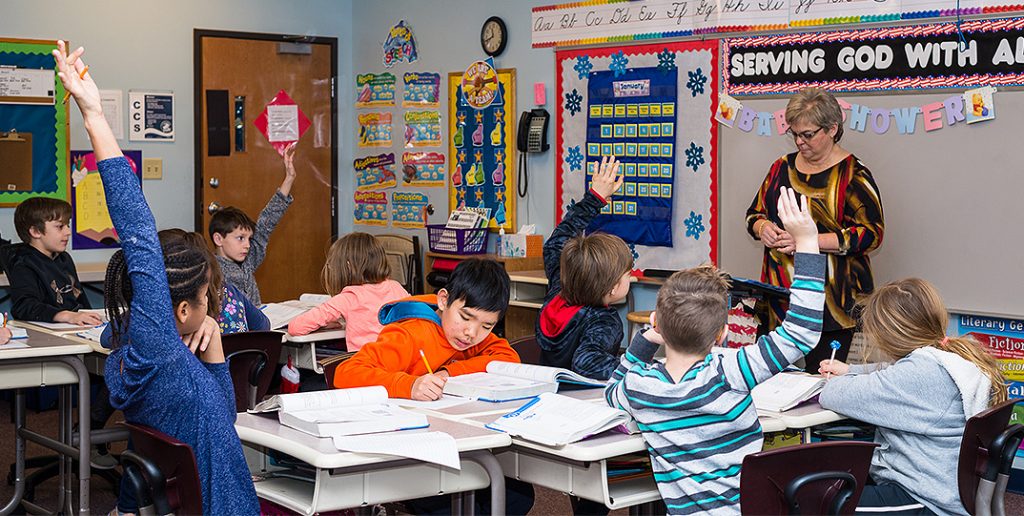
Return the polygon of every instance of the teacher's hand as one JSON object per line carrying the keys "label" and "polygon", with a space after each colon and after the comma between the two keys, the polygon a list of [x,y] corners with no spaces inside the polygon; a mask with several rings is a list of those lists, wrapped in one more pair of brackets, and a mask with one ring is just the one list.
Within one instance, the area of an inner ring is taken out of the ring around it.
{"label": "teacher's hand", "polygon": [[795,239],[786,231],[782,229],[780,236],[777,241],[777,247],[778,251],[784,254],[791,255],[795,253]]}
{"label": "teacher's hand", "polygon": [[779,247],[779,242],[785,232],[781,229],[773,222],[766,220],[761,226],[758,236],[766,247],[773,248]]}

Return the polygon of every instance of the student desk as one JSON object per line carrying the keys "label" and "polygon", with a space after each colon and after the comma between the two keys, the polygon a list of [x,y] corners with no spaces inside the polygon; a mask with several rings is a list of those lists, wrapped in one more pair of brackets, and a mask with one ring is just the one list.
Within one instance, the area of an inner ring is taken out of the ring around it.
{"label": "student desk", "polygon": [[[79,497],[78,514],[89,514],[91,436],[89,432],[81,432],[78,448],[74,447],[74,409],[70,400],[71,385],[78,385],[78,405],[79,421],[88,423],[90,415],[90,380],[82,358],[93,351],[89,344],[73,342],[51,333],[28,329],[28,348],[0,349],[0,389],[16,389],[13,407],[15,430],[15,489],[12,498],[0,511],[2,515],[10,514],[20,502],[33,511],[45,511],[22,498],[26,490],[25,469],[26,440],[56,451],[63,456],[60,469],[61,488],[58,494],[58,510],[72,515],[76,512],[73,505],[73,486],[70,478],[73,457],[78,459]],[[59,414],[58,436],[56,440],[25,427],[25,398],[21,389],[48,385],[61,385],[58,408]]]}
{"label": "student desk", "polygon": [[[284,344],[294,349],[294,356],[291,351],[287,354],[293,356],[293,363],[295,367],[314,371],[318,374],[323,374],[323,369],[318,362],[316,352],[316,344],[320,342],[343,340],[346,334],[344,328],[321,330],[303,336],[293,336],[285,333]],[[287,363],[287,356],[282,353],[281,363]]]}
{"label": "student desk", "polygon": [[[561,447],[551,447],[512,436],[512,448],[496,455],[506,476],[602,503],[611,509],[616,509],[650,503],[661,499],[653,477],[608,482],[608,464],[610,460],[628,454],[647,453],[647,446],[641,434],[607,433]],[[809,441],[811,426],[837,421],[844,418],[813,403],[787,412],[758,415],[764,432],[776,432],[788,429],[803,429],[805,439]],[[523,405],[525,399],[501,403],[474,402],[436,410],[422,409],[430,414],[480,426],[491,423],[501,415]],[[584,389],[559,393],[575,398],[596,403],[603,403],[603,389]]]}
{"label": "student desk", "polygon": [[[404,432],[442,431],[455,438],[461,458],[461,472],[438,465],[395,456],[338,451],[330,438],[320,438],[281,425],[276,418],[240,412],[237,417],[235,427],[245,449],[247,461],[254,475],[266,477],[254,483],[258,496],[306,515],[322,512],[411,499],[447,493],[459,493],[491,486],[493,514],[504,514],[505,485],[503,471],[490,450],[508,448],[512,439],[506,434],[452,420],[428,416],[429,428]],[[301,461],[311,468],[307,475],[271,464],[267,454],[271,451],[283,453]]]}

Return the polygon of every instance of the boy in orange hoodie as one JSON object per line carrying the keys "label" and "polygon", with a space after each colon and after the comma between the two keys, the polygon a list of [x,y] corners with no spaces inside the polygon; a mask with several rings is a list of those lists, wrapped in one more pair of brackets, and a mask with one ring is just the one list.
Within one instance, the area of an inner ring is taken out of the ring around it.
{"label": "boy in orange hoodie", "polygon": [[[454,270],[446,287],[434,295],[415,296],[384,305],[379,314],[381,324],[385,325],[375,342],[365,345],[359,352],[339,366],[334,377],[334,387],[343,388],[381,385],[386,388],[390,397],[420,400],[440,399],[447,377],[484,371],[490,361],[520,362],[519,357],[505,339],[495,336],[491,332],[507,308],[509,300],[509,276],[497,261],[482,259],[462,260]],[[428,372],[421,350],[434,373]]]}

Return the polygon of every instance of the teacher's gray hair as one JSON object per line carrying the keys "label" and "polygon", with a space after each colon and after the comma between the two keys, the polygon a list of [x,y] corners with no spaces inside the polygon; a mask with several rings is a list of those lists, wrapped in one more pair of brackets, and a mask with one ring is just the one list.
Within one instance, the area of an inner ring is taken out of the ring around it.
{"label": "teacher's gray hair", "polygon": [[839,142],[843,135],[843,116],[841,108],[835,97],[829,92],[820,88],[806,88],[799,91],[789,100],[785,112],[786,123],[791,125],[795,122],[800,121],[809,122],[826,129],[836,125],[837,131],[833,139],[835,143]]}

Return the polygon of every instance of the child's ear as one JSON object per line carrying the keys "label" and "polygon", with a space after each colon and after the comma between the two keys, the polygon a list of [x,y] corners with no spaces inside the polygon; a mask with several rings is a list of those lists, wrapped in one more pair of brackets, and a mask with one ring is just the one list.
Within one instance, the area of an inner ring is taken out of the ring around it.
{"label": "child's ear", "polygon": [[650,320],[649,320],[651,327],[656,329],[657,327],[657,313],[656,311],[652,311],[650,315]]}
{"label": "child's ear", "polygon": [[718,337],[716,345],[723,348],[728,338],[729,328],[727,323],[722,329]]}
{"label": "child's ear", "polygon": [[29,230],[29,234],[31,238],[38,239],[42,238],[45,235],[36,228],[30,225]]}
{"label": "child's ear", "polygon": [[222,247],[223,243],[224,236],[219,233],[213,233],[212,238],[213,243],[217,247]]}
{"label": "child's ear", "polygon": [[187,321],[191,308],[187,301],[182,301],[174,308],[175,316],[179,324],[183,324]]}
{"label": "child's ear", "polygon": [[439,310],[444,311],[448,304],[448,291],[443,288],[437,292],[437,296],[438,308]]}

